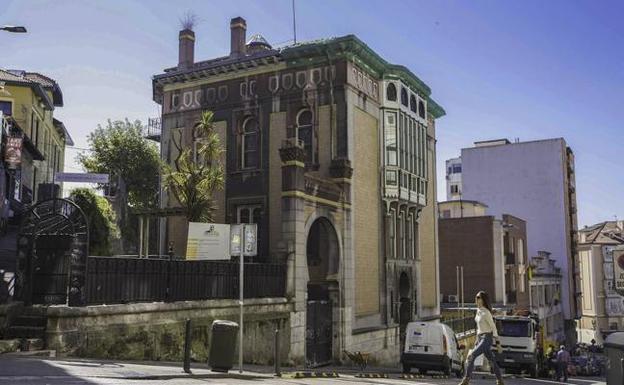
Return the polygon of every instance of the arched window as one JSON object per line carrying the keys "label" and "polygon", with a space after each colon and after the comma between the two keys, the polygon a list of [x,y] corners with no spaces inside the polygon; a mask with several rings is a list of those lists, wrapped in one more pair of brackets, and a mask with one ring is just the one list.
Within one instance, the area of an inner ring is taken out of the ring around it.
{"label": "arched window", "polygon": [[313,140],[313,121],[312,112],[306,109],[299,112],[297,116],[297,138],[302,142],[306,154],[305,159],[305,163],[309,164],[313,162],[312,152]]}
{"label": "arched window", "polygon": [[408,105],[408,97],[407,90],[403,87],[402,86],[401,93],[401,104],[407,107]]}
{"label": "arched window", "polygon": [[241,167],[244,169],[258,168],[258,121],[253,117],[249,117],[244,121],[243,125],[241,145]]}
{"label": "arched window", "polygon": [[397,93],[396,86],[392,83],[388,83],[386,90],[386,97],[388,101],[396,101],[397,99]]}
{"label": "arched window", "polygon": [[413,95],[411,95],[410,100],[410,110],[415,113],[417,113],[417,106],[416,97]]}
{"label": "arched window", "polygon": [[423,102],[424,101],[419,101],[418,106],[418,113],[420,117],[424,119],[425,117],[425,106]]}

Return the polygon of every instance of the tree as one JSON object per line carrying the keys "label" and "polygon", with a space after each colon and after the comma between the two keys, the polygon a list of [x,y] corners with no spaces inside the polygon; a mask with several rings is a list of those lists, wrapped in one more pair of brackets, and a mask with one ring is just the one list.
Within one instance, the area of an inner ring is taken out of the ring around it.
{"label": "tree", "polygon": [[163,178],[165,187],[169,190],[181,205],[189,222],[208,222],[213,220],[213,214],[216,207],[213,198],[214,191],[223,188],[224,180],[223,167],[219,160],[223,149],[218,135],[214,129],[213,120],[213,112],[204,110],[199,120],[190,130],[191,146],[183,146],[183,131],[171,132],[171,140],[178,153],[173,166],[164,163]]}
{"label": "tree", "polygon": [[112,244],[115,239],[119,238],[119,230],[115,218],[115,214],[111,205],[104,197],[96,195],[93,190],[86,188],[79,188],[72,191],[70,197],[83,211],[87,219],[89,230],[89,247],[90,255],[101,255],[106,256],[112,254]]}
{"label": "tree", "polygon": [[110,174],[111,182],[116,183],[117,178],[121,178],[127,190],[129,205],[136,208],[153,208],[158,207],[158,202],[160,158],[156,144],[143,137],[143,126],[139,120],[132,123],[127,120],[123,121],[113,121],[109,119],[105,128],[99,125],[97,129],[89,134],[88,141],[92,153],[79,155],[78,160],[88,172]]}

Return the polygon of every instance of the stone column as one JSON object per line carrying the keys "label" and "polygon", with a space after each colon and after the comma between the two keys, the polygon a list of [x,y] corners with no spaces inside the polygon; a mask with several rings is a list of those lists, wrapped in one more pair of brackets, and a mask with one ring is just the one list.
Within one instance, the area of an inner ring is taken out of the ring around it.
{"label": "stone column", "polygon": [[306,237],[305,231],[304,202],[301,196],[304,192],[305,154],[303,146],[293,137],[284,141],[279,151],[282,165],[282,239],[289,253],[288,261],[287,290],[287,296],[293,301],[294,307],[290,319],[290,346],[289,359],[292,363],[299,364],[305,361],[307,284],[308,280],[307,259],[305,247]]}

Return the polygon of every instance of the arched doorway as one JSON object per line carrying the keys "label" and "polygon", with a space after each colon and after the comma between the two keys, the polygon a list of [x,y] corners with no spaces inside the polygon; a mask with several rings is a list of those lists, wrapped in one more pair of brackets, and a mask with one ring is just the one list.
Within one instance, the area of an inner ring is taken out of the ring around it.
{"label": "arched doorway", "polygon": [[409,277],[406,272],[401,272],[399,280],[399,325],[401,340],[400,338],[402,348],[405,341],[405,332],[407,324],[412,321],[411,300],[410,296],[411,290],[411,285]]}
{"label": "arched doorway", "polygon": [[86,303],[85,282],[88,247],[88,226],[86,218],[80,207],[70,200],[56,198],[38,203],[25,214],[18,238],[17,278],[16,287],[18,297],[27,304],[68,304],[72,306],[81,306]]}
{"label": "arched doorway", "polygon": [[339,248],[337,235],[332,223],[326,218],[322,217],[315,220],[310,229],[307,237],[306,248],[307,263],[309,276],[306,327],[306,363],[310,368],[328,364],[332,362],[333,318],[333,303],[332,298],[338,290],[337,274],[339,267]]}

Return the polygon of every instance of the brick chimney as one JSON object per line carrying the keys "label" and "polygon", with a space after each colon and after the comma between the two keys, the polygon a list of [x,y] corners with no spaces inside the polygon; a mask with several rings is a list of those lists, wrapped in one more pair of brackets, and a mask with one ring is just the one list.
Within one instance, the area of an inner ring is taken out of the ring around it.
{"label": "brick chimney", "polygon": [[233,57],[244,56],[246,53],[246,21],[241,17],[237,17],[232,19],[230,25],[231,33],[231,51],[230,56]]}
{"label": "brick chimney", "polygon": [[186,69],[192,67],[194,60],[194,51],[195,35],[193,31],[189,29],[184,29],[179,32],[179,58],[178,69]]}

